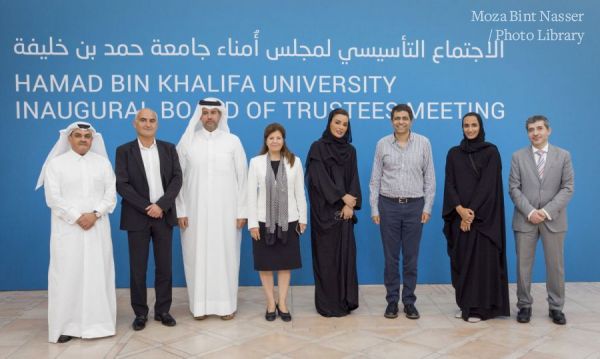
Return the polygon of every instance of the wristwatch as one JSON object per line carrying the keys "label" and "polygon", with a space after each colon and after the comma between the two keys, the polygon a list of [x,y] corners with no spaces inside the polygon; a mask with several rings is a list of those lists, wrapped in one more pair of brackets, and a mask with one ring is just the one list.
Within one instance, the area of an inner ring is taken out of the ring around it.
{"label": "wristwatch", "polygon": [[101,217],[101,213],[95,210],[93,212],[97,218],[100,218]]}

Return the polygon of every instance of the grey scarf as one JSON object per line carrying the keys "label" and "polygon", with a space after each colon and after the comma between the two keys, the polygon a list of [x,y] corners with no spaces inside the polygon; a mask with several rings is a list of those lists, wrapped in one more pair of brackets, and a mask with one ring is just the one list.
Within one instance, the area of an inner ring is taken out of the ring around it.
{"label": "grey scarf", "polygon": [[284,156],[281,156],[277,172],[277,176],[275,176],[271,163],[270,153],[267,153],[266,160],[266,176],[265,180],[266,186],[266,221],[267,233],[266,244],[271,245],[275,244],[276,240],[280,239],[284,245],[287,241],[288,219],[288,210],[287,177],[284,164]]}

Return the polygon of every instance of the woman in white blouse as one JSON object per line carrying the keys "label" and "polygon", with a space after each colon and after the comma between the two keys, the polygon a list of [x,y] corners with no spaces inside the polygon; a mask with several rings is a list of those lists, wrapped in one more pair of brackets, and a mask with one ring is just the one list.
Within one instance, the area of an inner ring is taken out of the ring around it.
{"label": "woman in white blouse", "polygon": [[[301,268],[299,237],[306,229],[307,217],[307,207],[304,186],[304,177],[301,160],[288,149],[285,143],[285,129],[279,123],[272,123],[265,128],[263,145],[259,155],[251,159],[248,174],[248,226],[253,242],[254,267],[259,273],[267,301],[265,320],[270,321],[276,320],[277,314],[286,322],[291,320],[291,315],[286,302],[292,269]],[[274,271],[277,271],[278,284],[279,288],[277,302],[274,293]]]}

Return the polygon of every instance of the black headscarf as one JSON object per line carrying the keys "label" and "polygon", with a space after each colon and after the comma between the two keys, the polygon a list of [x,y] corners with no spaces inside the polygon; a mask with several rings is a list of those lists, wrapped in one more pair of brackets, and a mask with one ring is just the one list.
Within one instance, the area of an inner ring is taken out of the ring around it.
{"label": "black headscarf", "polygon": [[[348,112],[341,108],[337,108],[329,112],[327,125],[322,135],[322,139],[326,140],[329,142],[334,142],[342,144],[346,144],[352,142],[351,126],[349,117]],[[343,115],[349,118],[347,131],[342,138],[338,138],[331,133],[330,126],[334,116],[339,114]]]}
{"label": "black headscarf", "polygon": [[[492,145],[491,143],[485,142],[485,132],[481,116],[477,113],[473,112],[469,112],[463,116],[461,124],[461,128],[463,128],[463,135],[463,139],[460,144],[460,149],[465,152],[470,153],[477,152],[483,149]],[[466,117],[473,116],[477,119],[479,126],[479,132],[477,137],[473,139],[468,139],[464,133],[464,122]]]}
{"label": "black headscarf", "polygon": [[[327,152],[327,157],[332,157],[336,163],[341,164],[349,160],[352,153],[353,149],[350,143],[352,142],[351,126],[348,114],[344,109],[336,108],[329,113],[327,125],[319,141],[326,144]],[[346,133],[342,138],[338,138],[331,133],[330,126],[334,116],[340,114],[348,117],[348,125]]]}

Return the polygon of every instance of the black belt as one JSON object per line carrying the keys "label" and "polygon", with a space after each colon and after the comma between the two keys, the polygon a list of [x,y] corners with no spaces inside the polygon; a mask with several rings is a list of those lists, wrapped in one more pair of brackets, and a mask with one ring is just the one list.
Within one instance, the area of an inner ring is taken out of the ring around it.
{"label": "black belt", "polygon": [[406,197],[396,197],[394,198],[381,195],[380,196],[382,197],[389,200],[403,204],[414,202],[423,199],[423,197],[412,198]]}

